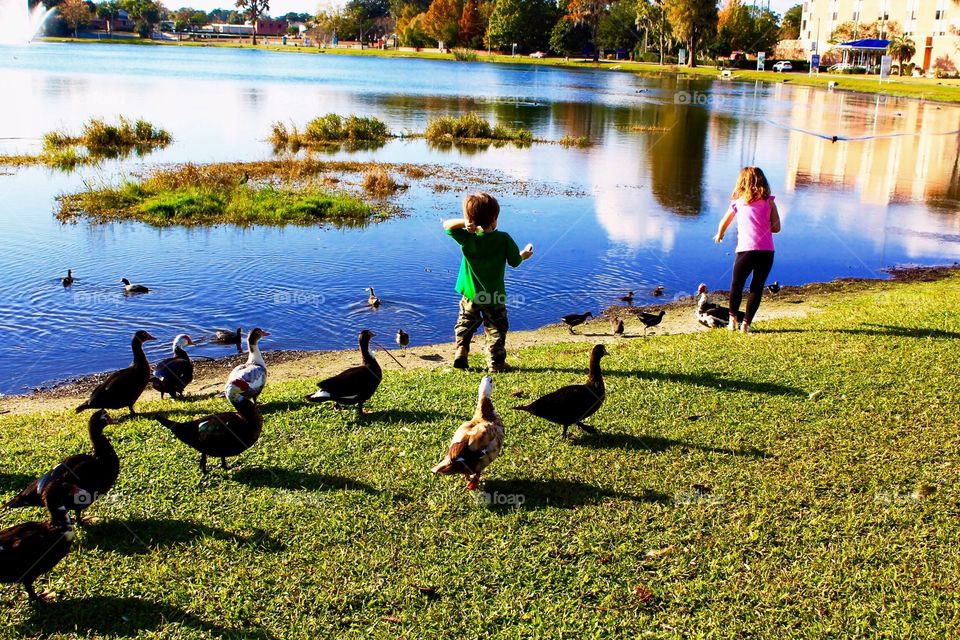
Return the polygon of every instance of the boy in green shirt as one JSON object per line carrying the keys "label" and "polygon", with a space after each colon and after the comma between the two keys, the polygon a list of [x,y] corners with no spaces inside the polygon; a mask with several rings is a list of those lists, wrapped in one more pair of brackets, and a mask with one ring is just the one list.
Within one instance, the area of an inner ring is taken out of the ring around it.
{"label": "boy in green shirt", "polygon": [[448,220],[443,223],[445,231],[461,246],[463,255],[456,287],[461,296],[458,321],[455,328],[456,354],[453,367],[467,370],[471,339],[481,323],[484,325],[489,354],[489,372],[495,373],[507,370],[505,342],[508,325],[504,279],[505,264],[516,267],[533,255],[533,246],[529,243],[522,252],[507,233],[496,230],[500,208],[497,200],[491,195],[482,192],[467,196],[463,203],[463,218]]}

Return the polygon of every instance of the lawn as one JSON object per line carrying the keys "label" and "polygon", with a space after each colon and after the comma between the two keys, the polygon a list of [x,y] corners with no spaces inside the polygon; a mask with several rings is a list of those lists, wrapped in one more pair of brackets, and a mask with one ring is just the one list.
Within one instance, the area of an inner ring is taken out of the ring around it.
{"label": "lawn", "polygon": [[[124,420],[108,432],[121,454],[119,486],[88,512],[98,520],[81,528],[74,550],[39,586],[59,594],[51,605],[32,606],[18,587],[0,587],[0,636],[67,637],[433,638],[741,637],[948,637],[959,633],[960,525],[957,515],[959,444],[956,425],[960,276],[935,282],[883,283],[808,299],[809,316],[760,323],[751,337],[718,331],[611,342],[605,364],[608,400],[591,421],[602,434],[560,441],[559,428],[512,409],[520,390],[528,398],[584,377],[589,345],[558,342],[510,354],[517,371],[496,376],[494,399],[507,427],[504,453],[491,466],[477,494],[468,493],[460,479],[430,476],[456,426],[472,413],[480,372],[401,370],[381,356],[387,375],[366,419],[300,402],[313,380],[273,383],[264,392],[265,435],[232,472],[216,469],[201,482],[196,456],[146,416]],[[63,413],[0,416],[0,497],[5,499],[67,454],[87,450],[84,417]],[[145,402],[139,410],[191,416],[226,405],[221,398]],[[43,516],[35,511],[0,512],[0,526]]]}

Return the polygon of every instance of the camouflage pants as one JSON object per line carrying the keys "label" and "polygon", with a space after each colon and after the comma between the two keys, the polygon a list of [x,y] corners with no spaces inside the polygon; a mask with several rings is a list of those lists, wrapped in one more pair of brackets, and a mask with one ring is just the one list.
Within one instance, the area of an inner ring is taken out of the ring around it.
{"label": "camouflage pants", "polygon": [[484,325],[489,358],[492,363],[503,363],[506,358],[506,336],[509,326],[506,305],[480,305],[464,297],[460,301],[458,318],[455,329],[456,352],[457,358],[469,354],[471,339],[482,323]]}

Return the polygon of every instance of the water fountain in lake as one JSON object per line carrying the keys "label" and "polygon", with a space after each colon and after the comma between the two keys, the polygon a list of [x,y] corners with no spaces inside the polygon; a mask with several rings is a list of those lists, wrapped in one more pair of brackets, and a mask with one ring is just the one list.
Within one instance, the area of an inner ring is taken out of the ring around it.
{"label": "water fountain in lake", "polygon": [[47,8],[40,2],[31,9],[27,0],[0,0],[0,44],[25,44],[32,40],[42,29],[44,22],[56,10]]}

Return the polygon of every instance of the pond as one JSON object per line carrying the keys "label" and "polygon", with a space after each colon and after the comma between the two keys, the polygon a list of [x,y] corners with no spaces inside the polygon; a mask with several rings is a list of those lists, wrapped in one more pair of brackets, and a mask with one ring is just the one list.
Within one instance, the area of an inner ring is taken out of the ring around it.
{"label": "pond", "polygon": [[[397,199],[406,215],[361,229],[309,228],[155,228],[138,223],[60,224],[54,217],[57,196],[164,165],[273,158],[267,138],[273,121],[300,124],[328,112],[378,116],[396,132],[421,131],[434,115],[476,112],[492,120],[529,128],[538,137],[588,136],[593,144],[587,150],[553,145],[436,149],[420,139],[396,139],[375,150],[334,152],[324,157],[439,165],[486,174],[480,185],[502,200],[501,229],[536,247],[535,258],[507,275],[512,329],[534,328],[555,321],[564,313],[603,309],[629,290],[637,291],[637,304],[657,302],[648,292],[662,284],[667,299],[692,293],[701,280],[713,288],[727,288],[734,244],[714,245],[711,239],[741,165],[763,167],[778,198],[784,227],[772,278],[791,285],[846,276],[880,277],[892,265],[948,263],[960,258],[960,107],[812,89],[790,85],[648,77],[615,71],[169,46],[37,44],[0,48],[0,84],[7,92],[0,121],[0,153],[37,152],[42,134],[58,127],[77,129],[90,117],[140,116],[172,132],[175,143],[151,155],[61,173],[43,167],[1,168],[0,261],[0,393],[20,393],[47,381],[124,366],[129,362],[129,336],[142,327],[162,339],[147,352],[153,359],[166,351],[174,334],[209,335],[215,327],[262,326],[272,333],[264,348],[319,349],[352,347],[361,328],[371,328],[385,344],[401,326],[420,344],[451,340],[456,311],[457,246],[442,233],[439,219],[457,216],[464,191],[414,185]],[[124,298],[120,278],[149,285],[151,294]],[[376,312],[365,305],[365,287],[373,286],[384,303]],[[69,267],[78,280],[69,290],[58,283]],[[194,352],[215,357],[229,352],[208,344]]]}

